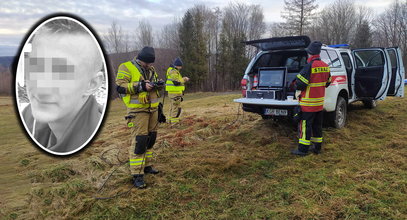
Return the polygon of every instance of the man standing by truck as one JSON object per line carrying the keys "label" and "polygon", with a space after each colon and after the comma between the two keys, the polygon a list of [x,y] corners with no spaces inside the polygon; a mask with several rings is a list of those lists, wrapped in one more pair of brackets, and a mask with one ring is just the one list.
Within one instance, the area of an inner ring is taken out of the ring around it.
{"label": "man standing by truck", "polygon": [[301,110],[301,118],[298,129],[299,139],[298,149],[291,151],[292,154],[302,156],[306,156],[312,143],[315,147],[310,150],[316,154],[320,154],[323,139],[322,134],[323,109],[325,94],[325,88],[329,86],[331,79],[329,66],[321,60],[320,55],[322,43],[318,41],[314,41],[305,49],[308,54],[308,63],[300,72],[297,76],[296,79],[297,90],[301,90],[301,93],[299,97],[299,103]]}

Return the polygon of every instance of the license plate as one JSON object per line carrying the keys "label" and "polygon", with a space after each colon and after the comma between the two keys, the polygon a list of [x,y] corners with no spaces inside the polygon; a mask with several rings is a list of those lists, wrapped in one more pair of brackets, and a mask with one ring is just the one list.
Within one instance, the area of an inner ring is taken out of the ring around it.
{"label": "license plate", "polygon": [[264,115],[265,113],[265,115],[280,116],[286,116],[288,115],[288,111],[285,109],[274,109],[266,108],[265,111]]}

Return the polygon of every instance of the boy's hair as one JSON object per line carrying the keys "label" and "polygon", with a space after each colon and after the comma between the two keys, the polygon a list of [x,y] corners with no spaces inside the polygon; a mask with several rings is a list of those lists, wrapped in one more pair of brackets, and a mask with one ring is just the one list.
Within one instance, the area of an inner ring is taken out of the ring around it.
{"label": "boy's hair", "polygon": [[[91,37],[91,33],[86,30],[78,21],[65,18],[60,18],[49,21],[42,26],[34,35],[31,41],[33,45],[37,38],[40,38],[42,35],[47,36],[60,35],[60,34],[68,36],[79,35],[86,36],[94,42],[93,48],[91,44],[88,47],[92,48],[92,54],[88,54],[93,57],[93,62],[90,61],[87,56],[86,63],[92,63],[94,71],[98,72],[99,71],[103,70],[103,61],[102,63],[103,57],[100,53],[96,45],[96,41]],[[79,55],[82,55],[81,51],[77,51]],[[76,42],[68,42],[74,44]]]}
{"label": "boy's hair", "polygon": [[75,21],[74,20],[66,19],[55,19],[46,23],[42,28],[48,32],[46,33],[53,34],[89,34],[85,28]]}

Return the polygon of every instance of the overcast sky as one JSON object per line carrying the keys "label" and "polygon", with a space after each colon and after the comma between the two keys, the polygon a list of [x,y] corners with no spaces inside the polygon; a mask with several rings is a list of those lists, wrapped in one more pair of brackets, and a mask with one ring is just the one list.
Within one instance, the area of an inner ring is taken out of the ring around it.
{"label": "overcast sky", "polygon": [[[127,0],[118,0],[114,1],[110,0],[70,1],[38,0],[0,0],[0,56],[11,56],[15,55],[16,51],[24,36],[31,27],[34,24],[43,17],[52,13],[61,12],[65,12],[72,13],[83,18],[101,35],[106,33],[113,20],[116,20],[125,30],[134,32],[138,24],[138,21],[142,19],[148,19],[153,27],[154,34],[158,34],[161,28],[166,24],[170,23],[176,17],[182,17],[186,10],[192,7],[196,4],[204,4],[211,8],[216,7],[223,8],[229,4],[230,0]],[[266,24],[282,21],[281,15],[284,5],[284,0],[247,0],[242,2],[249,4],[258,4],[262,6],[265,17]],[[355,0],[357,5],[364,5],[372,8],[375,13],[382,13],[394,0]],[[320,10],[334,1],[332,0],[323,1],[317,0]]]}

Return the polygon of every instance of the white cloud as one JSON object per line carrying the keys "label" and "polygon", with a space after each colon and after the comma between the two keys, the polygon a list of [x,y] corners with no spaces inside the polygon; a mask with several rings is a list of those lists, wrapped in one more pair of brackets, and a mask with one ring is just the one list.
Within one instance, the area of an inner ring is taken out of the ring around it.
{"label": "white cloud", "polygon": [[[192,7],[196,4],[204,4],[211,8],[218,7],[222,8],[226,6],[231,2],[239,2],[247,4],[257,4],[262,5],[266,23],[277,22],[282,22],[281,13],[284,6],[284,0],[206,0],[122,0],[110,1],[112,0],[68,1],[38,0],[26,1],[6,1],[0,1],[0,38],[2,44],[21,41],[24,35],[38,20],[47,15],[58,12],[72,13],[85,19],[101,35],[107,32],[107,30],[114,19],[122,26],[124,30],[133,33],[136,29],[139,20],[144,18],[149,20],[156,34],[164,25],[172,22],[174,17],[181,18],[187,9]],[[380,13],[384,11],[393,0],[355,0],[356,4],[365,5],[371,7],[376,13]],[[321,9],[335,0],[324,1],[319,0],[317,2]],[[10,36],[17,38],[10,41]]]}

